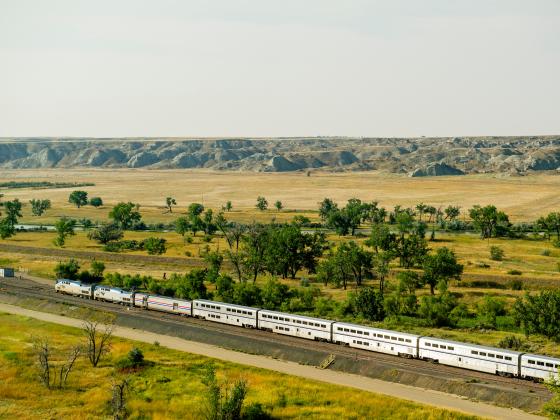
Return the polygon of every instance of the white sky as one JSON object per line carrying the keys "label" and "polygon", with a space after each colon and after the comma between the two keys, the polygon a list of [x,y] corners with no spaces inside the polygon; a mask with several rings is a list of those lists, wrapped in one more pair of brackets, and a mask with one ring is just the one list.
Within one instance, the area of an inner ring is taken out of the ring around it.
{"label": "white sky", "polygon": [[560,133],[560,0],[382,0],[182,0],[0,0],[0,136],[304,136],[327,135],[372,136],[522,135]]}

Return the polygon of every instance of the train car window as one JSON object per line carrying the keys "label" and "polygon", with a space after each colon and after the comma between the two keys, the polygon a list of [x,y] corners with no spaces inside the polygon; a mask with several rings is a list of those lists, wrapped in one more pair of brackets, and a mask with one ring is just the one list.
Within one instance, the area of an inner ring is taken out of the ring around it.
{"label": "train car window", "polygon": [[537,365],[542,366],[544,366],[544,362],[538,361],[537,360]]}
{"label": "train car window", "polygon": [[350,329],[351,333],[356,333],[356,330],[351,330]]}
{"label": "train car window", "polygon": [[247,312],[249,313],[247,314],[252,316],[253,315],[252,312]]}
{"label": "train car window", "polygon": [[432,347],[437,348],[439,348],[439,345],[437,344],[432,344]]}
{"label": "train car window", "polygon": [[426,347],[431,347],[431,343],[426,343],[428,342],[425,343]]}
{"label": "train car window", "polygon": [[471,354],[476,355],[480,354],[477,352],[479,351],[476,351],[472,350],[471,353]]}
{"label": "train car window", "polygon": [[405,342],[410,343],[411,343],[411,340],[409,339],[405,339]]}
{"label": "train car window", "polygon": [[396,342],[397,338],[398,337],[393,337],[392,335],[391,340],[395,340]]}
{"label": "train car window", "polygon": [[278,320],[278,317],[277,316],[273,316],[274,321],[275,320]]}
{"label": "train car window", "polygon": [[478,353],[481,355],[479,356],[486,356],[486,354],[487,353],[483,352]]}
{"label": "train car window", "polygon": [[386,339],[390,339],[390,336],[386,335],[384,335],[385,340]]}
{"label": "train car window", "polygon": [[488,357],[495,357],[495,355],[491,353],[488,353]]}
{"label": "train car window", "polygon": [[357,333],[363,335],[363,331],[357,330]]}
{"label": "train car window", "polygon": [[551,367],[552,369],[553,365],[552,363],[546,363],[547,368],[548,367]]}
{"label": "train car window", "polygon": [[443,349],[447,349],[447,347],[443,345],[440,345],[440,348]]}
{"label": "train car window", "polygon": [[326,325],[322,324],[324,325],[321,325],[322,328],[326,328]]}
{"label": "train car window", "polygon": [[555,368],[560,368],[560,364],[555,364]]}
{"label": "train car window", "polygon": [[403,342],[404,342],[404,338],[400,337],[399,336],[398,341]]}
{"label": "train car window", "polygon": [[365,337],[366,336],[369,336],[369,332],[364,332]]}
{"label": "train car window", "polygon": [[496,358],[501,359],[503,359],[503,356],[501,355],[496,355]]}
{"label": "train car window", "polygon": [[505,360],[511,361],[513,359],[511,357],[507,356],[505,356]]}

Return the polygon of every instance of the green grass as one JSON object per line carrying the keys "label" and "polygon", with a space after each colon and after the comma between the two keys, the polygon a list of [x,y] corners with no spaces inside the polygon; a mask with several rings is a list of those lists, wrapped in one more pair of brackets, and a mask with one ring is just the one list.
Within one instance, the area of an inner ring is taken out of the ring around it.
{"label": "green grass", "polygon": [[93,368],[83,359],[79,360],[66,389],[49,391],[36,380],[35,364],[31,346],[31,337],[48,335],[55,348],[63,350],[82,339],[81,332],[75,328],[66,327],[17,316],[0,313],[0,418],[23,418],[28,419],[61,418],[69,419],[106,418],[110,416],[107,404],[110,398],[110,380],[114,372],[114,362],[136,346],[142,349],[147,360],[154,363],[131,376],[132,390],[129,402],[132,418],[174,419],[179,418],[199,418],[206,389],[200,380],[208,364],[214,364],[220,380],[232,382],[239,378],[247,380],[250,389],[246,402],[260,402],[278,419],[308,418],[317,419],[403,418],[410,419],[465,419],[473,417],[348,388],[330,385],[286,375],[162,348],[158,346],[118,339],[114,340],[111,353],[97,368]]}

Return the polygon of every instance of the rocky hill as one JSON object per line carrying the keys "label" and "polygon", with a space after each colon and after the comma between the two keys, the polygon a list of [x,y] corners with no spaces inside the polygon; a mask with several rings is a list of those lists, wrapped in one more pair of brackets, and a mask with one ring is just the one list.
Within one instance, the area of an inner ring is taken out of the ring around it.
{"label": "rocky hill", "polygon": [[457,175],[487,172],[521,174],[533,171],[556,170],[560,169],[560,136],[537,136],[533,137],[466,137],[444,138],[283,138],[258,139],[242,138],[237,139],[125,138],[100,139],[88,138],[0,138],[0,168],[72,168],[81,167],[116,168],[149,168],[160,169],[183,168],[205,168],[219,170],[243,170],[269,172],[281,172],[319,169],[331,171],[377,170],[421,176]]}

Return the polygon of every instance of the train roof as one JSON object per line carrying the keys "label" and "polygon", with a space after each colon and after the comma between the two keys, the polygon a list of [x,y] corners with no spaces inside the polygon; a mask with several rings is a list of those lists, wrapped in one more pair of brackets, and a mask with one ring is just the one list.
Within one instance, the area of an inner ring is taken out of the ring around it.
{"label": "train roof", "polygon": [[203,299],[194,299],[193,302],[201,302],[211,304],[217,304],[226,306],[231,307],[246,309],[257,311],[261,309],[259,308],[252,307],[240,305],[224,302],[207,300]]}
{"label": "train roof", "polygon": [[518,356],[523,354],[522,352],[514,351],[515,350],[503,349],[494,347],[486,346],[479,345],[465,342],[461,342],[445,339],[423,336],[419,339],[441,342],[449,344],[453,344],[459,346],[464,346],[468,347],[482,350],[498,352],[515,356]]}
{"label": "train roof", "polygon": [[269,314],[272,314],[284,316],[288,316],[301,319],[317,321],[331,324],[335,322],[336,321],[326,319],[311,317],[303,315],[299,315],[282,312],[279,311],[267,310],[264,309],[259,311],[262,313],[265,312]]}
{"label": "train roof", "polygon": [[524,356],[522,357],[530,357],[538,359],[547,360],[549,361],[560,362],[560,360],[559,358],[555,358],[548,356],[536,354],[527,353],[522,355]]}
{"label": "train roof", "polygon": [[357,328],[372,330],[373,330],[384,333],[393,334],[397,334],[403,336],[418,338],[422,336],[419,335],[392,330],[390,330],[382,329],[370,326],[366,326],[357,324],[341,322],[335,322],[336,326],[341,326]]}

